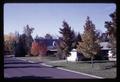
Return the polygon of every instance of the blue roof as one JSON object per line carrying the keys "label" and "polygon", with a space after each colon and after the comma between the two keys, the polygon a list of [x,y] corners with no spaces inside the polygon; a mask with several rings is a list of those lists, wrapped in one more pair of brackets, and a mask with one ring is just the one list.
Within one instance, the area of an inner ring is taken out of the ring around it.
{"label": "blue roof", "polygon": [[53,46],[53,42],[55,41],[55,42],[59,40],[57,39],[39,39],[40,42],[44,43],[48,46]]}

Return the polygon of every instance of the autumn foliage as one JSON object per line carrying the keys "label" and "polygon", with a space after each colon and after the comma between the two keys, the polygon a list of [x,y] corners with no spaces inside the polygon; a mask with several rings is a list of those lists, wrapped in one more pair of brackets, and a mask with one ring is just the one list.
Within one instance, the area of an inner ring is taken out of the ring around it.
{"label": "autumn foliage", "polygon": [[46,55],[47,50],[47,46],[42,42],[33,41],[32,44],[31,50],[31,54],[32,56],[36,56],[41,55],[41,56]]}
{"label": "autumn foliage", "polygon": [[33,56],[38,56],[39,55],[39,51],[40,47],[38,43],[34,41],[33,43],[32,41],[31,53]]}
{"label": "autumn foliage", "polygon": [[40,55],[44,56],[45,54],[46,56],[47,50],[47,45],[43,42],[38,43],[40,44],[40,53],[39,51]]}
{"label": "autumn foliage", "polygon": [[15,44],[16,39],[15,35],[12,33],[11,33],[7,35],[4,35],[4,51],[10,51],[10,54],[13,54],[14,46],[14,42]]}
{"label": "autumn foliage", "polygon": [[84,27],[84,32],[82,36],[82,42],[78,42],[77,49],[79,53],[83,53],[83,55],[87,58],[94,58],[95,56],[96,55],[97,55],[100,50],[100,47],[97,41],[97,38],[95,30],[95,26],[89,18],[88,16]]}

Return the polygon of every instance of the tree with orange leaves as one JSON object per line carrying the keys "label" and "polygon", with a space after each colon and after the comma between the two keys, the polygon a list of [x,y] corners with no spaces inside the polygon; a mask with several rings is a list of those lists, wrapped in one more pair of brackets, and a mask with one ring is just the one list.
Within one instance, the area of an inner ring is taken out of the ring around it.
{"label": "tree with orange leaves", "polygon": [[40,47],[39,43],[35,40],[35,41],[32,42],[31,53],[32,56],[38,56],[39,55]]}
{"label": "tree with orange leaves", "polygon": [[43,42],[41,42],[39,43],[40,47],[40,51],[39,52],[41,56],[42,56],[46,55],[47,51],[47,47],[45,43]]}
{"label": "tree with orange leaves", "polygon": [[32,57],[33,56],[37,56],[40,55],[41,56],[46,55],[47,51],[47,47],[45,43],[39,41],[39,39],[35,39],[32,43],[31,52]]}

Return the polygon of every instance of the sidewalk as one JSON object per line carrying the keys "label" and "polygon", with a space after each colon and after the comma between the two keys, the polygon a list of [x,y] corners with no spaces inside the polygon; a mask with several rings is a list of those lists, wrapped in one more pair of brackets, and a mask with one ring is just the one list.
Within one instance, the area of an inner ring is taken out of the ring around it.
{"label": "sidewalk", "polygon": [[83,73],[81,72],[74,71],[66,69],[59,67],[49,67],[50,65],[49,66],[46,64],[36,63],[32,63],[20,60],[15,58],[16,57],[12,57],[10,58],[5,58],[4,67],[4,76],[5,78],[16,79],[104,79],[101,77],[92,75]]}
{"label": "sidewalk", "polygon": [[44,62],[55,63],[62,62],[66,62],[66,60],[51,60],[44,57],[40,58],[42,57],[15,57],[18,59],[26,61],[30,61],[36,63]]}
{"label": "sidewalk", "polygon": [[111,65],[112,62],[105,61],[101,62],[103,61],[96,61],[96,63],[94,63],[94,68],[95,66],[94,70],[93,68],[94,72],[91,71],[91,66],[90,61],[86,61],[85,63],[85,61],[75,62],[68,62],[65,60],[52,60],[41,58],[41,59],[38,57],[18,57],[16,58],[24,61],[27,61],[31,63],[38,63],[45,64],[45,66],[52,67],[59,67],[57,68],[61,67],[65,69],[68,69],[74,71],[72,70],[79,72],[90,74],[99,76],[107,78],[115,78],[116,76],[116,68],[108,69],[105,70],[104,68],[109,65]]}

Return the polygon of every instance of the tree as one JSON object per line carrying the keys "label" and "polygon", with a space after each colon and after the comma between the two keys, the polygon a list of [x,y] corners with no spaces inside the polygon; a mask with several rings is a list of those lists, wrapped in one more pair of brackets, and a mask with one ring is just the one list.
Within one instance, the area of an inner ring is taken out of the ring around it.
{"label": "tree", "polygon": [[33,39],[31,35],[32,31],[33,33],[34,28],[31,27],[30,29],[29,25],[26,25],[26,27],[24,27],[24,33],[23,33],[25,37],[25,47],[27,48],[25,48],[28,55],[30,55],[31,46],[32,46]]}
{"label": "tree", "polygon": [[20,35],[18,43],[16,44],[15,51],[15,56],[18,57],[25,57],[25,56],[27,53],[25,47],[26,49],[25,44],[25,35],[23,34],[21,35]]}
{"label": "tree", "polygon": [[112,45],[110,45],[113,55],[116,55],[116,28],[117,30],[116,21],[116,12],[113,12],[113,13],[109,15],[112,19],[112,21],[105,21],[105,28],[107,28],[108,37],[109,39],[109,43]]}
{"label": "tree", "polygon": [[71,30],[71,39],[72,37],[71,41],[72,45],[71,48],[73,48],[71,49],[76,48],[77,42],[77,40],[78,36],[76,35],[74,30]]}
{"label": "tree", "polygon": [[75,35],[75,48],[77,48],[78,42],[81,42],[82,40],[80,33],[78,33],[76,37]]}
{"label": "tree", "polygon": [[57,48],[61,48],[58,50],[62,52],[61,55],[62,53],[64,60],[70,53],[69,52],[71,51],[74,46],[73,43],[75,40],[75,35],[73,30],[71,30],[71,27],[66,23],[68,22],[63,21],[63,26],[62,24],[63,28],[60,28],[60,31],[59,31],[62,36],[60,39],[59,47]]}
{"label": "tree", "polygon": [[13,54],[14,50],[14,44],[16,39],[15,34],[11,33],[10,33],[6,35],[5,33],[4,38],[4,51],[9,51],[10,53],[8,54]]}
{"label": "tree", "polygon": [[34,56],[38,56],[40,51],[40,46],[38,40],[39,39],[35,39],[32,43],[31,51],[31,55]]}
{"label": "tree", "polygon": [[36,37],[34,41],[32,42],[31,53],[32,56],[38,56],[38,55],[42,56],[46,55],[47,51],[47,47],[45,43],[44,44],[44,40],[40,41],[40,40],[41,39]]}
{"label": "tree", "polygon": [[96,29],[95,31],[95,35],[97,40],[97,42],[101,42],[101,34],[102,34],[101,30]]}
{"label": "tree", "polygon": [[[82,36],[82,42],[78,42],[77,49],[78,52],[83,54],[86,58],[91,58],[91,62],[93,63],[93,58],[94,60],[95,55],[97,55],[97,54],[100,50],[100,46],[99,45],[96,41],[97,39],[95,30],[95,26],[92,22],[88,16],[84,27],[84,32]],[[93,64],[92,65],[93,67]]]}
{"label": "tree", "polygon": [[107,36],[109,35],[106,33],[102,33],[100,38],[102,42],[108,42],[109,40]]}
{"label": "tree", "polygon": [[52,36],[50,34],[46,34],[45,37],[45,39],[52,39]]}
{"label": "tree", "polygon": [[39,43],[40,47],[40,51],[39,52],[41,56],[45,56],[47,53],[47,46],[44,42],[40,41]]}
{"label": "tree", "polygon": [[78,33],[77,38],[77,42],[83,41],[82,40],[80,33]]}
{"label": "tree", "polygon": [[57,43],[56,41],[56,45],[57,53],[55,54],[57,58],[61,59],[65,58],[64,57],[63,53],[62,55],[63,51],[64,48],[62,47],[64,47],[63,42],[61,38],[62,37],[59,37]]}
{"label": "tree", "polygon": [[19,38],[20,36],[19,32],[16,31],[15,34],[16,39],[16,43],[19,42]]}

